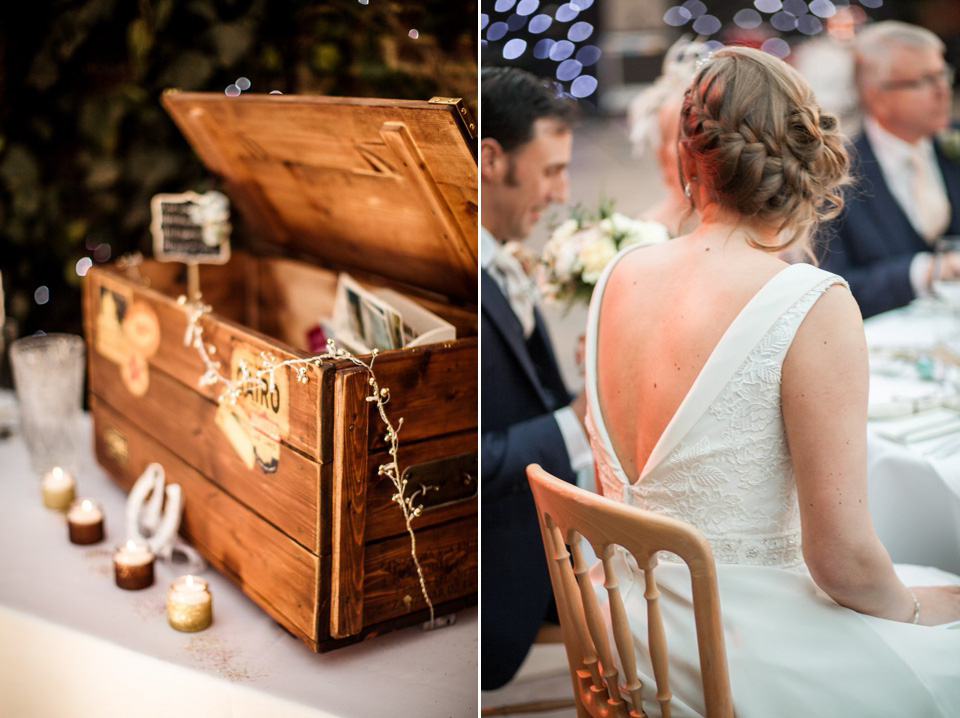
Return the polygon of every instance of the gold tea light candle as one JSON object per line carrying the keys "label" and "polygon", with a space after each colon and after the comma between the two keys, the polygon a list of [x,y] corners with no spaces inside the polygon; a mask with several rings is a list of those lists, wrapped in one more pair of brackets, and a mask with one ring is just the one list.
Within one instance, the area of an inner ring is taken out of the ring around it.
{"label": "gold tea light candle", "polygon": [[61,511],[66,510],[75,499],[76,481],[71,474],[60,467],[55,467],[44,475],[41,486],[44,506],[50,509]]}
{"label": "gold tea light candle", "polygon": [[154,582],[154,568],[155,558],[146,542],[131,539],[118,547],[113,556],[115,571],[115,580],[118,587],[128,590],[139,590],[151,586]]}
{"label": "gold tea light candle", "polygon": [[96,502],[90,499],[75,500],[70,506],[67,513],[67,520],[69,531],[69,539],[71,543],[82,545],[97,543],[104,538],[104,516],[101,508]]}
{"label": "gold tea light candle", "polygon": [[184,632],[193,632],[203,630],[210,626],[212,622],[212,598],[206,581],[196,576],[188,575],[177,578],[172,584],[167,597],[167,610],[169,623],[174,629]]}

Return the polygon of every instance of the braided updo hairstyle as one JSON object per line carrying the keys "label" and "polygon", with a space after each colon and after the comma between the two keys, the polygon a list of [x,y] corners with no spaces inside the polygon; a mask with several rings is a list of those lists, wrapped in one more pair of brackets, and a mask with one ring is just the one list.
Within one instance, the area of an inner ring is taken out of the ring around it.
{"label": "braided updo hairstyle", "polygon": [[774,246],[761,244],[748,237],[749,245],[774,253],[795,245],[812,258],[809,238],[818,221],[836,216],[844,204],[838,189],[847,181],[848,159],[835,117],[821,111],[808,84],[796,70],[773,56],[750,48],[730,47],[721,49],[706,61],[686,92],[680,116],[680,142],[687,158],[697,163],[697,178],[715,202],[744,216],[778,225],[784,241]]}

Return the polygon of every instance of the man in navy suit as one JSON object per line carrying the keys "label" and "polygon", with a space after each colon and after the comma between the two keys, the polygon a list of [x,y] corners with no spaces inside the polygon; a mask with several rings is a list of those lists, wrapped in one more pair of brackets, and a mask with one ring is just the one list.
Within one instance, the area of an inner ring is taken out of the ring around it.
{"label": "man in navy suit", "polygon": [[577,471],[593,463],[583,424],[585,397],[572,399],[561,377],[546,329],[534,305],[535,289],[518,262],[503,246],[506,241],[525,239],[547,206],[567,200],[567,171],[572,145],[572,105],[531,74],[515,68],[486,68],[482,71],[481,174],[481,530],[481,687],[488,690],[500,687],[514,677],[552,606],[552,592],[533,500],[525,474],[525,466],[536,462],[558,477],[573,482]]}
{"label": "man in navy suit", "polygon": [[863,134],[853,143],[851,155],[855,186],[847,195],[842,214],[821,228],[821,266],[847,279],[865,317],[905,305],[916,297],[929,294],[934,275],[948,279],[960,276],[960,256],[950,252],[934,262],[936,241],[943,236],[960,234],[960,157],[947,157],[935,136],[949,126],[953,69],[944,63],[942,41],[928,30],[892,20],[870,26],[858,35],[856,45],[857,84],[865,114]]}

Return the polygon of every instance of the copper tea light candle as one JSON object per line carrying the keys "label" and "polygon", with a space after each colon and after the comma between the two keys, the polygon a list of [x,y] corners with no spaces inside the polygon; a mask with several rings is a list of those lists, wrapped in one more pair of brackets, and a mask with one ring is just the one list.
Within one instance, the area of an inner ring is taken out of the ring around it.
{"label": "copper tea light candle", "polygon": [[212,598],[206,581],[196,576],[187,575],[178,578],[172,583],[167,598],[167,610],[169,623],[174,629],[184,632],[194,632],[206,629],[212,622]]}
{"label": "copper tea light candle", "polygon": [[67,515],[70,542],[79,545],[86,545],[96,543],[102,540],[104,536],[103,513],[99,505],[91,499],[75,500],[70,506]]}
{"label": "copper tea light candle", "polygon": [[61,511],[65,511],[75,499],[76,481],[71,474],[60,467],[55,467],[44,475],[41,486],[44,506],[50,509]]}
{"label": "copper tea light candle", "polygon": [[114,553],[115,580],[118,587],[127,590],[139,590],[151,586],[154,582],[154,568],[155,558],[146,542],[135,540],[129,540],[124,544],[120,545]]}

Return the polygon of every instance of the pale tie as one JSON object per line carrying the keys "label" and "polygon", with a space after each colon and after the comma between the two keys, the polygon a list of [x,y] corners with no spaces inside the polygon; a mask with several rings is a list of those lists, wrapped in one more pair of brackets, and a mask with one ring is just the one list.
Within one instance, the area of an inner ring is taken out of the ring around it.
{"label": "pale tie", "polygon": [[927,242],[932,242],[941,236],[948,227],[951,215],[951,208],[947,197],[941,185],[933,175],[931,166],[926,160],[921,150],[918,147],[911,157],[911,162],[914,174],[913,179],[913,193],[920,233]]}
{"label": "pale tie", "polygon": [[534,310],[537,293],[536,286],[526,273],[521,263],[509,249],[501,244],[493,260],[493,264],[499,271],[504,281],[504,288],[506,296],[523,329],[525,338],[529,338],[535,326]]}

